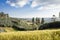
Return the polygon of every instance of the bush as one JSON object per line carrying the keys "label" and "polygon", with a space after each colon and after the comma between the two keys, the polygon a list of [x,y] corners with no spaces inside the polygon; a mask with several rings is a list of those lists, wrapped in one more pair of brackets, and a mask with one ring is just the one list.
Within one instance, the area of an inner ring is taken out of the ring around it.
{"label": "bush", "polygon": [[55,21],[57,22],[46,23],[40,26],[39,29],[39,30],[42,29],[47,29],[56,28],[60,28],[60,21]]}
{"label": "bush", "polygon": [[13,25],[13,29],[21,31],[26,31],[26,29],[24,28],[20,28],[19,26]]}

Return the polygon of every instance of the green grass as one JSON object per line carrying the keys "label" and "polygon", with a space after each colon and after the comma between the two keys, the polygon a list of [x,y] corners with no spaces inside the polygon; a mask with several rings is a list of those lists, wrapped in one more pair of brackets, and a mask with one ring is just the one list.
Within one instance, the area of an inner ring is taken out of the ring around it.
{"label": "green grass", "polygon": [[12,32],[6,32],[0,33],[0,40],[60,40],[60,29],[54,30],[56,29],[52,30],[43,30],[37,31],[39,30],[33,31],[24,31]]}

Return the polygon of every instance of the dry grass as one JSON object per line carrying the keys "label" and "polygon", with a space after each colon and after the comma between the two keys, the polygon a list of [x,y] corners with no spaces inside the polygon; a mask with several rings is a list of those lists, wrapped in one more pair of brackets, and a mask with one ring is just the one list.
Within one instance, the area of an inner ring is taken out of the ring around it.
{"label": "dry grass", "polygon": [[0,33],[0,40],[60,40],[60,29],[56,29],[58,30],[46,30],[34,31],[23,31],[13,32],[9,32],[5,33],[4,31],[4,33]]}
{"label": "dry grass", "polygon": [[7,32],[11,32],[14,31],[12,32],[16,31],[12,28],[10,27],[0,27],[0,30],[5,30]]}

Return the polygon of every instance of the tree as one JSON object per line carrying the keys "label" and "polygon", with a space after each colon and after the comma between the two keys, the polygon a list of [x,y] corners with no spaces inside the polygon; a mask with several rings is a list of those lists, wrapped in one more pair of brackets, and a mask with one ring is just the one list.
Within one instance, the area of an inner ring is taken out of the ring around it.
{"label": "tree", "polygon": [[36,27],[37,31],[40,25],[40,18],[36,18],[37,29]]}
{"label": "tree", "polygon": [[53,15],[52,20],[54,23],[56,21],[56,17],[57,16]]}
{"label": "tree", "polygon": [[33,25],[35,21],[34,20],[34,16],[32,19],[32,20]]}
{"label": "tree", "polygon": [[38,24],[38,21],[37,23],[38,19],[36,16],[36,24]]}
{"label": "tree", "polygon": [[38,24],[40,24],[40,18],[38,18],[37,22],[38,20]]}
{"label": "tree", "polygon": [[42,18],[41,23],[42,25],[44,22],[44,18]]}
{"label": "tree", "polygon": [[40,23],[40,18],[36,18],[36,24],[39,25]]}

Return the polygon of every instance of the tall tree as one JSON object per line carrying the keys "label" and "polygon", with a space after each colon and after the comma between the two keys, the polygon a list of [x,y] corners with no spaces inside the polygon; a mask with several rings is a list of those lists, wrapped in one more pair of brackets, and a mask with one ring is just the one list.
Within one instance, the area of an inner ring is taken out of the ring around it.
{"label": "tall tree", "polygon": [[36,24],[39,24],[37,23],[38,19],[36,16],[36,18]]}
{"label": "tall tree", "polygon": [[34,20],[34,16],[32,19],[32,20],[33,25],[35,21]]}
{"label": "tall tree", "polygon": [[41,23],[42,25],[44,22],[44,18],[42,18]]}
{"label": "tall tree", "polygon": [[52,20],[54,23],[56,21],[56,17],[57,16],[53,15]]}
{"label": "tall tree", "polygon": [[40,18],[37,18],[36,16],[36,20],[37,28],[36,27],[37,31],[40,25]]}
{"label": "tall tree", "polygon": [[39,25],[40,23],[40,18],[36,18],[36,24]]}

